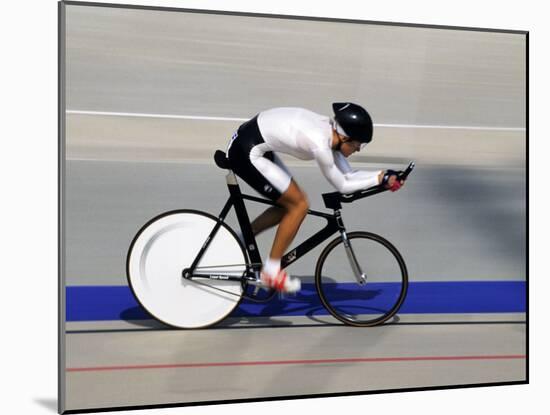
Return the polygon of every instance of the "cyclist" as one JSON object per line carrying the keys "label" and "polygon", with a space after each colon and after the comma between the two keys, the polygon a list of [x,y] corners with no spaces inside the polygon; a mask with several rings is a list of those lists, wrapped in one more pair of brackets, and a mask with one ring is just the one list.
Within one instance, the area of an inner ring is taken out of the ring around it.
{"label": "cyclist", "polygon": [[330,118],[302,108],[275,108],[263,111],[239,127],[229,142],[227,155],[233,171],[259,193],[276,202],[281,207],[271,207],[258,216],[251,224],[255,235],[279,223],[270,253],[261,270],[261,279],[264,284],[279,291],[293,293],[299,291],[302,282],[297,278],[290,278],[285,270],[281,270],[281,258],[295,236],[309,208],[307,197],[276,153],[288,154],[303,160],[315,160],[327,180],[341,193],[348,193],[382,184],[394,192],[404,184],[397,177],[397,171],[353,171],[346,158],[363,147],[372,140],[373,126],[371,118],[367,111],[358,104],[348,103],[332,103],[334,116]]}

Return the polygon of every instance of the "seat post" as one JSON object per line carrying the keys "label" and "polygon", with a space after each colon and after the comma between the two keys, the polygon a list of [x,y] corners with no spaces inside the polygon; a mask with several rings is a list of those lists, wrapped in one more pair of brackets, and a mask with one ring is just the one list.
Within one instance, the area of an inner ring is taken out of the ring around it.
{"label": "seat post", "polygon": [[[236,185],[238,186],[237,178],[236,177],[232,170],[229,170],[227,175],[226,176],[226,181],[228,185]],[[240,191],[239,192],[240,194]]]}

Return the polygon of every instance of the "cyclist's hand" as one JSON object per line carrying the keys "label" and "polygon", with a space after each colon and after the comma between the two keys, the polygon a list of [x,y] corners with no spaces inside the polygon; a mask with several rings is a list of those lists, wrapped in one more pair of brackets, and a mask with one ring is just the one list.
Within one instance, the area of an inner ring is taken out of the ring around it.
{"label": "cyclist's hand", "polygon": [[390,190],[390,191],[394,192],[398,190],[402,187],[404,186],[405,181],[399,178],[401,172],[399,172],[391,170],[387,170],[384,175],[382,183],[385,188]]}
{"label": "cyclist's hand", "polygon": [[389,179],[388,182],[387,187],[390,191],[394,192],[400,189],[400,188],[404,186],[405,181],[403,180],[399,180],[396,176],[392,175]]}

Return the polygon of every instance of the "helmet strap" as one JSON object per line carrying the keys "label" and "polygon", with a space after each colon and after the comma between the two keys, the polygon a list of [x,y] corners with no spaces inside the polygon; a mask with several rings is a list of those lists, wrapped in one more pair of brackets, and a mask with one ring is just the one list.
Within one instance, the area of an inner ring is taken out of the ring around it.
{"label": "helmet strap", "polygon": [[348,137],[344,130],[343,129],[338,122],[334,119],[333,118],[332,123],[333,127],[340,136]]}
{"label": "helmet strap", "polygon": [[337,141],[333,149],[333,150],[338,151],[340,151],[342,143],[342,137],[334,127],[333,127],[332,131],[333,135],[333,137],[335,136],[337,140]]}
{"label": "helmet strap", "polygon": [[334,150],[338,151],[342,150],[341,149],[342,144],[347,141],[344,139],[348,138],[343,132],[343,131],[338,123],[333,119],[331,119],[331,122],[332,128],[338,139],[338,141]]}

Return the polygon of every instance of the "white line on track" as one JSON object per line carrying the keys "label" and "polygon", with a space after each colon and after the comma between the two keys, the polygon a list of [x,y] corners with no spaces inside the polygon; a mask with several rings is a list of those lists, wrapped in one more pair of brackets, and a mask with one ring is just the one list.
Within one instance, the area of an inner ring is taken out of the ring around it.
{"label": "white line on track", "polygon": [[243,122],[249,119],[243,118],[219,117],[198,116],[194,115],[181,115],[159,114],[135,113],[111,112],[85,111],[77,110],[67,110],[66,114],[88,115],[107,116],[133,117],[148,118],[182,119],[200,120],[217,121],[238,121]]}
{"label": "white line on track", "polygon": [[[147,118],[181,119],[197,120],[216,121],[234,121],[243,122],[249,120],[246,118],[222,117],[216,117],[189,115],[156,114],[140,113],[110,112],[75,110],[67,110],[65,114],[84,115],[107,116],[134,117]],[[462,126],[440,125],[426,125],[404,124],[373,124],[378,127],[397,128],[441,129],[477,130],[502,131],[509,131],[524,132],[526,129],[522,127],[496,127],[490,126]]]}

